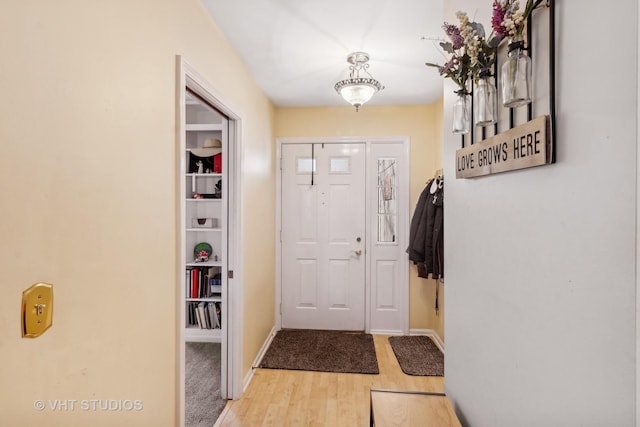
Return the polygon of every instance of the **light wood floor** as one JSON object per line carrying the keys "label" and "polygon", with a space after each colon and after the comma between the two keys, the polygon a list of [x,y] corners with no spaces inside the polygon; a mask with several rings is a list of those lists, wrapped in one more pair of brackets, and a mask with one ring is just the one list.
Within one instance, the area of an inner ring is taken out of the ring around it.
{"label": "light wood floor", "polygon": [[388,336],[374,334],[374,339],[380,375],[347,374],[261,369],[257,369],[247,390],[241,400],[229,401],[216,426],[276,426],[280,427],[323,426],[340,427],[369,426],[370,404],[370,388],[439,392],[444,392],[444,377],[431,377],[409,376],[402,372],[388,341]]}

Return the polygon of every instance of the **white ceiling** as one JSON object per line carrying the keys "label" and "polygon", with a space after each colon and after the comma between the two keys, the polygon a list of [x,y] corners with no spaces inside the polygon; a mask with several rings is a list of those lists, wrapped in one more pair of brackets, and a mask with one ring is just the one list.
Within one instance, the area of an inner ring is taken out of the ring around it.
{"label": "white ceiling", "polygon": [[371,55],[369,73],[386,87],[376,95],[365,105],[399,105],[432,103],[442,95],[442,79],[434,68],[425,67],[425,62],[443,63],[443,57],[434,41],[422,39],[442,37],[443,0],[201,0],[214,20],[251,71],[259,84],[274,104],[279,107],[322,106],[341,106],[348,105],[332,88],[337,81],[349,76],[347,57],[351,52],[363,51]]}

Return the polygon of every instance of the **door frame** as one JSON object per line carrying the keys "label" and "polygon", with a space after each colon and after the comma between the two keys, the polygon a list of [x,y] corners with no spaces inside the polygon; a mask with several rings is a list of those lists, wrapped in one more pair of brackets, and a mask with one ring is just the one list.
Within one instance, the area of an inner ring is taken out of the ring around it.
{"label": "door frame", "polygon": [[[243,390],[242,361],[243,349],[242,331],[243,283],[242,244],[242,212],[240,204],[242,199],[242,118],[235,107],[220,95],[218,91],[181,56],[177,54],[176,59],[177,76],[176,97],[176,170],[175,190],[176,200],[180,200],[182,176],[180,175],[181,165],[185,160],[184,150],[179,149],[185,145],[185,92],[187,87],[228,117],[227,164],[229,168],[227,188],[228,199],[227,232],[228,245],[227,250],[228,259],[227,264],[228,270],[233,271],[233,278],[228,278],[226,309],[227,327],[222,329],[222,341],[224,342],[226,363],[226,383],[221,385],[221,391],[226,391],[225,398],[236,399],[241,397]],[[181,295],[185,286],[176,286],[175,293],[176,304],[177,346],[177,380],[179,425],[184,426],[185,420],[185,339],[182,323],[185,316],[185,305]],[[176,267],[175,284],[184,281],[183,266],[184,251],[181,247],[181,239],[177,237],[175,251]],[[176,209],[176,237],[180,235],[180,229],[184,226],[182,207]]]}
{"label": "door frame", "polygon": [[[370,167],[372,159],[371,148],[372,144],[402,144],[402,161],[406,167],[399,173],[400,185],[402,189],[403,196],[400,200],[402,212],[397,213],[403,217],[404,223],[409,224],[410,206],[410,138],[406,136],[381,136],[371,137],[343,136],[341,137],[282,137],[276,138],[276,209],[276,264],[275,268],[276,274],[275,327],[276,331],[282,329],[282,316],[281,312],[282,302],[282,244],[281,240],[282,202],[281,174],[282,166],[282,144],[338,144],[365,143],[365,208],[366,218],[365,229],[368,237],[372,226],[372,216],[369,208],[371,200],[376,194],[376,190],[370,187],[374,173]],[[371,278],[371,239],[367,237],[365,248],[365,333],[387,333],[390,331],[381,331],[371,330],[372,293]],[[409,334],[409,262],[407,257],[407,262],[401,262],[401,270],[400,275],[402,283],[406,286],[406,297],[400,303],[404,313],[404,318],[401,334]],[[401,247],[406,247],[408,243],[408,226],[406,231],[398,242]]]}

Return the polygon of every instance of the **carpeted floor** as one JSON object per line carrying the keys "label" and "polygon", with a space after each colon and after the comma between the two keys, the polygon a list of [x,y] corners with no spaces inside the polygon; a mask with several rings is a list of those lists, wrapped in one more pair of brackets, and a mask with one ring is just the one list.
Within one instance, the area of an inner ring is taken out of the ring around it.
{"label": "carpeted floor", "polygon": [[314,330],[288,330],[284,329],[277,333],[265,354],[260,364],[260,368],[283,369],[328,372],[351,373],[378,374],[379,370],[372,335],[359,332],[353,332]]}
{"label": "carpeted floor", "polygon": [[185,427],[212,427],[226,404],[226,400],[221,398],[220,394],[221,372],[221,345],[217,343],[195,343],[187,342],[186,346],[185,399]]}
{"label": "carpeted floor", "polygon": [[405,374],[419,376],[444,376],[444,355],[430,337],[426,336],[393,336],[389,338],[389,342],[392,348],[402,370]]}

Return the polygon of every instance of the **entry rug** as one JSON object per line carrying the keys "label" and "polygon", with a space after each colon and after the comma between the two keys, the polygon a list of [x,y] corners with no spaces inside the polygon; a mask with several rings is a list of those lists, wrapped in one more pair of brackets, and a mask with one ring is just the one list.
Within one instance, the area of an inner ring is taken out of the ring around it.
{"label": "entry rug", "polygon": [[259,367],[264,368],[344,373],[378,374],[379,370],[372,335],[359,332],[329,331],[323,330],[298,330],[286,329],[277,332],[262,360]]}
{"label": "entry rug", "polygon": [[417,376],[444,376],[444,355],[430,337],[426,336],[393,336],[388,339],[402,370],[405,374]]}

